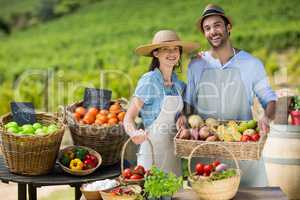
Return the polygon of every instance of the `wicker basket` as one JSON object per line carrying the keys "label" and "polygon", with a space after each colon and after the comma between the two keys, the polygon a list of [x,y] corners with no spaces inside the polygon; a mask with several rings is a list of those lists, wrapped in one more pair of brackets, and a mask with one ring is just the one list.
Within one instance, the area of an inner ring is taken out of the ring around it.
{"label": "wicker basket", "polygon": [[76,145],[85,146],[93,149],[97,151],[102,157],[102,165],[112,165],[116,163],[120,160],[120,154],[122,146],[128,137],[125,132],[124,128],[122,124],[106,127],[101,126],[97,125],[87,125],[78,123],[74,118],[72,114],[75,111],[76,107],[81,106],[83,102],[78,102],[80,103],[75,103],[71,105],[66,108],[66,116],[67,124],[70,130],[73,142]]}
{"label": "wicker basket", "polygon": [[48,125],[52,123],[58,125],[59,129],[54,133],[44,136],[16,135],[18,134],[7,133],[6,128],[5,130],[4,125],[12,120],[12,116],[10,113],[5,115],[1,119],[1,128],[0,130],[2,143],[1,147],[4,155],[6,164],[10,172],[23,175],[39,175],[46,174],[50,172],[54,166],[64,132],[64,125],[60,122],[58,118],[52,115],[45,113],[37,113],[36,116],[37,121],[44,125]]}
{"label": "wicker basket", "polygon": [[[121,175],[119,176],[119,180],[122,184],[129,185],[138,185],[142,187],[144,186],[145,178],[137,180],[134,180],[126,179]],[[126,148],[128,144],[131,140],[131,138],[129,138],[123,146],[121,154],[121,172],[125,171],[124,170],[124,157]],[[148,137],[147,140],[149,143],[151,148],[152,158],[152,165],[155,165],[154,151],[152,142],[151,141]]]}
{"label": "wicker basket", "polygon": [[[70,146],[65,148],[61,150],[60,150],[58,158],[58,163],[63,170],[64,171],[70,174],[78,176],[82,176],[87,175],[92,173],[101,165],[102,161],[101,155],[99,153],[92,149],[87,147],[81,146]],[[69,168],[65,166],[59,161],[62,155],[67,151],[72,150],[77,147],[80,148],[86,149],[90,155],[91,154],[94,155],[97,159],[98,161],[97,166],[91,169],[81,170],[72,170]]]}
{"label": "wicker basket", "polygon": [[237,170],[236,168],[237,175],[226,179],[218,180],[214,181],[204,180],[196,180],[193,175],[191,169],[191,159],[193,155],[193,153],[197,150],[202,147],[202,148],[206,146],[211,146],[211,144],[207,143],[206,144],[202,144],[193,149],[189,156],[188,161],[189,178],[188,178],[191,184],[192,188],[197,194],[200,199],[207,200],[228,200],[233,198],[236,194],[237,193],[240,182],[240,176],[241,178],[239,165],[236,158],[235,157],[230,151],[228,148],[222,145],[218,144],[217,145],[230,154],[234,160]]}
{"label": "wicker basket", "polygon": [[226,159],[231,159],[231,155],[228,152],[221,148],[216,148],[216,145],[220,144],[230,150],[229,151],[233,153],[237,160],[258,160],[261,158],[262,152],[268,135],[261,133],[260,141],[254,142],[232,142],[216,141],[212,142],[208,141],[194,140],[179,139],[179,133],[177,133],[176,137],[174,137],[175,150],[175,154],[179,157],[188,158],[193,149],[199,145],[206,144],[216,144],[203,147],[200,151],[195,152],[195,157],[200,157],[213,158],[217,156],[221,156]]}

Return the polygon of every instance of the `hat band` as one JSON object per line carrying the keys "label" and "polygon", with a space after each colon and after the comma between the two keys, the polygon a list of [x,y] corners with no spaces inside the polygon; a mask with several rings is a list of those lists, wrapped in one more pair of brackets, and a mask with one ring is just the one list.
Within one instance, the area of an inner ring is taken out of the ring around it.
{"label": "hat band", "polygon": [[210,10],[206,10],[202,15],[203,16],[214,13],[219,14],[223,14],[224,16],[224,12],[218,10],[212,9],[208,9]]}

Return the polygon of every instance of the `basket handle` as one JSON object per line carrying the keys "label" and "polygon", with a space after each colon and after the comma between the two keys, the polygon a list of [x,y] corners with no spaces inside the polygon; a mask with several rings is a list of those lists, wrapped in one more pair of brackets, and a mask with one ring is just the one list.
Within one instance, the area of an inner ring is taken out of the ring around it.
{"label": "basket handle", "polygon": [[215,145],[221,147],[225,150],[232,156],[236,166],[238,170],[237,170],[240,177],[240,169],[239,165],[235,156],[228,148],[223,145],[215,143],[204,143],[202,144],[201,144],[195,147],[190,154],[188,158],[188,167],[190,178],[191,176],[194,180],[194,177],[192,176],[191,165],[191,160],[192,156],[196,150],[203,146],[211,145]]}
{"label": "basket handle", "polygon": [[62,105],[61,104],[58,108],[58,111],[57,116],[59,120],[60,120],[62,124],[66,124],[66,107]]}
{"label": "basket handle", "polygon": [[[124,157],[126,148],[129,142],[132,141],[130,137],[124,144],[122,148],[121,157],[121,172],[125,171],[124,170]],[[150,144],[152,156],[152,165],[155,165],[154,154],[154,150],[153,145],[150,139],[148,138],[146,138],[147,142]]]}

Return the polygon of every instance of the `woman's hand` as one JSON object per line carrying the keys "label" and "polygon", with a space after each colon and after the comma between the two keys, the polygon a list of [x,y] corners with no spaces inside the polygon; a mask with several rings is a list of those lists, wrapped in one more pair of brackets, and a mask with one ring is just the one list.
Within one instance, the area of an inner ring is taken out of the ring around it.
{"label": "woman's hand", "polygon": [[136,144],[140,144],[144,142],[147,138],[148,137],[148,133],[145,131],[141,129],[137,130],[132,133],[130,133],[131,137],[131,140]]}
{"label": "woman's hand", "polygon": [[271,120],[266,116],[263,117],[263,118],[258,121],[258,126],[260,131],[261,129],[261,132],[266,134],[269,133],[270,129],[270,125],[269,125]]}

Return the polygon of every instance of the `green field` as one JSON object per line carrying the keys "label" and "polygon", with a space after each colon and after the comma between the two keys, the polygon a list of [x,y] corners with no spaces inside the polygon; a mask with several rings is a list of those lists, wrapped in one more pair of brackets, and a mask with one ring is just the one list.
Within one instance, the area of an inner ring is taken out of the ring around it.
{"label": "green field", "polygon": [[[0,43],[0,113],[3,114],[9,110],[9,104],[10,100],[33,101],[37,108],[43,110],[46,106],[44,102],[45,76],[49,73],[49,103],[47,107],[52,111],[56,110],[58,105],[67,104],[81,99],[84,86],[105,87],[113,90],[114,98],[130,96],[140,75],[146,71],[150,60],[146,58],[139,58],[134,54],[134,50],[138,45],[150,42],[154,32],[163,29],[175,29],[182,39],[201,42],[201,50],[207,49],[207,44],[201,34],[194,25],[202,10],[207,3],[214,2],[222,5],[229,15],[233,18],[234,26],[231,37],[236,47],[252,52],[263,60],[270,76],[279,69],[278,56],[283,54],[285,59],[284,66],[288,67],[288,72],[292,72],[288,83],[294,86],[300,74],[300,16],[299,11],[300,5],[298,0],[283,1],[279,0],[265,0],[238,1],[232,0],[204,1],[187,0],[183,1],[165,0],[142,1],[138,0],[98,0],[100,1],[84,6],[74,13],[45,23],[41,23],[25,30],[13,32],[10,36],[0,36]],[[11,13],[37,9],[39,2],[32,0],[14,1],[0,0],[0,17],[9,18]],[[184,71],[179,75],[185,81],[185,72],[188,58],[184,58]],[[101,74],[103,79],[99,79]]]}

